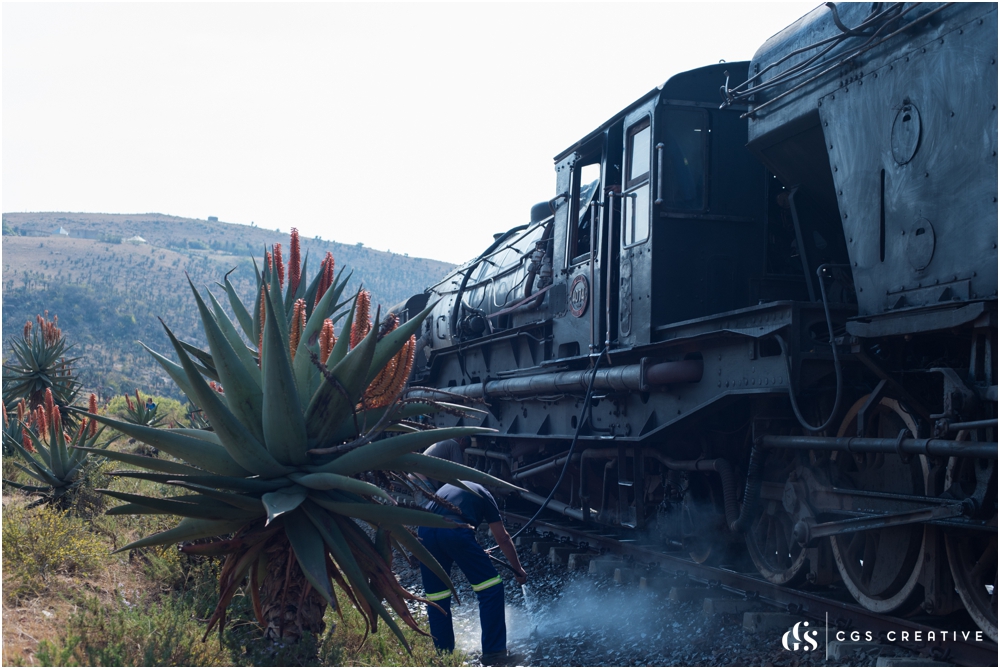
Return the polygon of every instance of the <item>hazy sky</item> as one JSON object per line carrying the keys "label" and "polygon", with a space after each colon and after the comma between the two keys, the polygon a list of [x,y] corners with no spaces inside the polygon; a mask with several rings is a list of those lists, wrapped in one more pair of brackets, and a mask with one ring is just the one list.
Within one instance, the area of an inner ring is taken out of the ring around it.
{"label": "hazy sky", "polygon": [[554,155],[673,74],[710,63],[748,59],[766,39],[820,3],[703,3],[401,4],[2,4],[3,58],[3,211],[153,212],[287,229],[296,226],[306,235],[456,262],[475,256],[492,241],[492,234],[527,221],[530,205],[555,195]]}

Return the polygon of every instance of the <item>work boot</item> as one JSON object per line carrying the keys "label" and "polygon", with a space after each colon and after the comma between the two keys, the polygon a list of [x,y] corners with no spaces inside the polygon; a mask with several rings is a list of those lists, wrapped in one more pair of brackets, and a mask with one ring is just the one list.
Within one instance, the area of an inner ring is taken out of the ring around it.
{"label": "work boot", "polygon": [[509,653],[507,650],[491,653],[484,653],[481,658],[481,662],[482,666],[510,667],[521,666],[525,663],[523,655],[515,653]]}

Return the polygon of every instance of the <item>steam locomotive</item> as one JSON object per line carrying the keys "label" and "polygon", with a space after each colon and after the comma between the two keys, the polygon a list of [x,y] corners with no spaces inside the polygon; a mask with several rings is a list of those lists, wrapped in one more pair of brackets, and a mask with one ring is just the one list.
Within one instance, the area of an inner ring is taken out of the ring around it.
{"label": "steam locomotive", "polygon": [[[945,614],[963,608],[990,637],[997,639],[997,8],[996,4],[826,3],[765,42],[750,62],[715,64],[675,75],[555,157],[556,196],[531,208],[530,221],[496,236],[485,252],[393,310],[405,320],[436,301],[420,332],[412,393],[486,408],[482,426],[494,429],[465,452],[468,463],[527,488],[520,503],[590,523],[629,529],[699,561],[749,559],[765,580],[788,586],[842,584],[860,604],[876,612]],[[440,425],[465,420],[444,415]]]}

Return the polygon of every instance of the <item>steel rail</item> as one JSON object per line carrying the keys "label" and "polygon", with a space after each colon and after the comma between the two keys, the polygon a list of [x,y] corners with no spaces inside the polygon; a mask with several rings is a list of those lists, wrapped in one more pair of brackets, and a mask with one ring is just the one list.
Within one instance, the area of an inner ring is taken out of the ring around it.
{"label": "steel rail", "polygon": [[[639,534],[619,528],[620,536],[600,534],[580,528],[578,523],[548,521],[537,519],[534,524],[558,535],[562,535],[658,567],[665,576],[675,576],[707,586],[706,594],[719,590],[742,596],[814,621],[827,621],[841,631],[872,631],[883,641],[933,658],[966,666],[995,666],[999,647],[983,635],[984,641],[975,642],[975,629],[970,640],[960,638],[929,642],[925,640],[929,631],[939,635],[945,628],[872,612],[853,602],[842,602],[811,592],[790,589],[770,583],[758,577],[693,562],[650,546],[637,543]],[[527,516],[502,510],[505,521],[526,522]],[[886,634],[895,632],[895,640],[886,642]],[[909,640],[902,641],[902,632],[908,632]],[[914,641],[917,631],[924,640]],[[779,636],[775,636],[775,644],[780,642]],[[962,631],[947,629],[949,633]],[[946,627],[954,623],[941,623]]]}

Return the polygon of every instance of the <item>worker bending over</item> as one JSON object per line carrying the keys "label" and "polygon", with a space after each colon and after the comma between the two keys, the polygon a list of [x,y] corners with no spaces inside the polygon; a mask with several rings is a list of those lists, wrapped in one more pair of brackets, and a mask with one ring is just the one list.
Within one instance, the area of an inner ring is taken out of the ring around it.
{"label": "worker bending over", "polygon": [[[423,544],[438,561],[446,573],[450,573],[453,564],[457,563],[476,593],[479,603],[482,634],[482,665],[487,666],[508,666],[515,663],[515,658],[507,653],[504,596],[503,582],[491,561],[476,539],[474,528],[486,521],[499,547],[513,568],[516,582],[523,585],[527,579],[512,541],[501,520],[497,504],[489,491],[477,483],[462,481],[474,494],[450,484],[443,485],[435,494],[454,508],[449,508],[432,500],[425,504],[425,508],[455,522],[469,524],[472,528],[447,529],[419,527],[418,535]],[[427,599],[441,607],[444,613],[429,604],[427,610],[431,633],[437,650],[451,652],[456,648],[451,613],[451,592],[438,576],[421,563],[421,571]]]}

